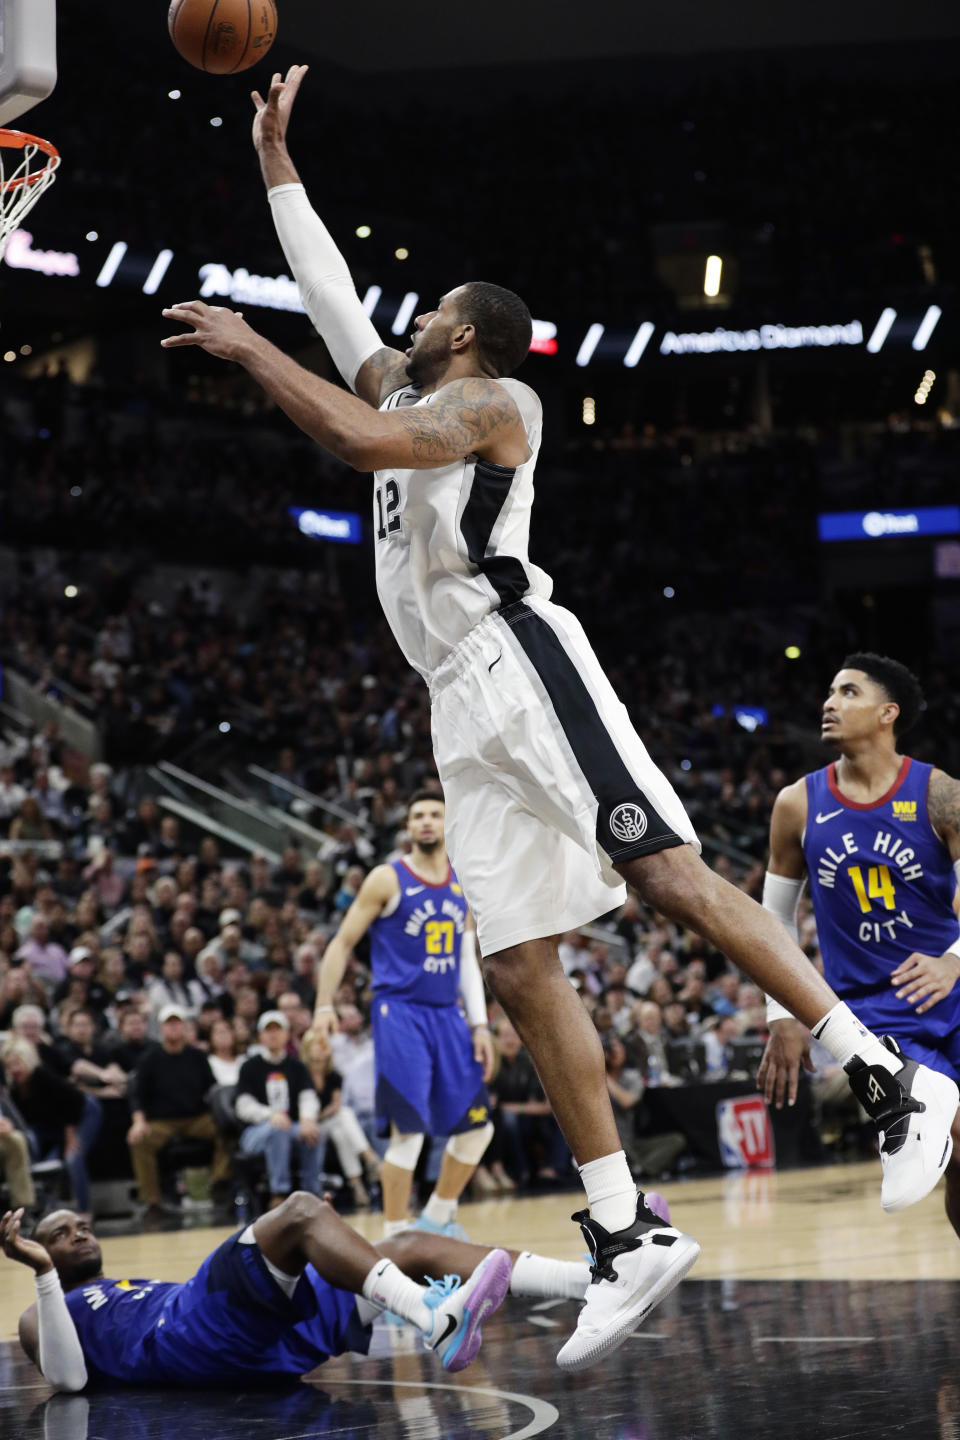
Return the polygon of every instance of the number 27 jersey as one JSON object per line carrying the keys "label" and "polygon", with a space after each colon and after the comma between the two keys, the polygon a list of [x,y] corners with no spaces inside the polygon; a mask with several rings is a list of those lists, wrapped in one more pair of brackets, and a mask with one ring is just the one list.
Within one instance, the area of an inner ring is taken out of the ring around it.
{"label": "number 27 jersey", "polygon": [[808,813],[803,845],[825,976],[840,997],[849,1000],[891,992],[890,973],[913,951],[940,956],[957,937],[957,921],[952,905],[956,883],[950,855],[931,824],[927,808],[927,793],[932,766],[904,757],[897,779],[889,791],[873,804],[863,805],[847,800],[837,786],[833,764],[806,776]]}
{"label": "number 27 jersey", "polygon": [[401,889],[394,907],[383,912],[370,928],[373,991],[377,998],[387,996],[433,1006],[455,1005],[459,991],[460,947],[469,909],[452,867],[445,882],[437,886],[425,880],[401,860],[392,863]]}

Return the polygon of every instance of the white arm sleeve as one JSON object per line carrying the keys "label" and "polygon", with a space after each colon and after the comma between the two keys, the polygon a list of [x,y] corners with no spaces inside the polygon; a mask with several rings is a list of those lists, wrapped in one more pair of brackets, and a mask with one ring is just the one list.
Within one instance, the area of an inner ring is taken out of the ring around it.
{"label": "white arm sleeve", "polygon": [[346,262],[322,221],[312,207],[302,185],[289,183],[270,188],[267,193],[277,234],[294,277],[306,312],[324,341],[341,376],[352,389],[362,364],[383,347],[383,343],[362,307]]}
{"label": "white arm sleeve", "polygon": [[477,958],[476,935],[475,930],[465,930],[462,936],[460,954],[459,988],[470,1027],[487,1026],[488,1018],[482,976]]}
{"label": "white arm sleeve", "polygon": [[270,1120],[273,1113],[270,1106],[259,1101],[250,1092],[245,1092],[237,1096],[234,1105],[235,1114],[240,1121],[247,1124],[255,1124]]}
{"label": "white arm sleeve", "polygon": [[[767,871],[765,875],[762,897],[763,908],[779,918],[795,942],[799,939],[797,912],[805,880],[777,875]],[[768,1024],[778,1019],[793,1018],[788,1009],[767,995],[766,1016]]]}
{"label": "white arm sleeve", "polygon": [[66,1304],[59,1277],[55,1269],[36,1277],[39,1366],[46,1380],[58,1391],[77,1392],[86,1386],[88,1378],[83,1352],[75,1326]]}
{"label": "white arm sleeve", "polygon": [[298,1117],[300,1121],[316,1121],[320,1112],[320,1098],[316,1090],[311,1088],[300,1091],[298,1103]]}

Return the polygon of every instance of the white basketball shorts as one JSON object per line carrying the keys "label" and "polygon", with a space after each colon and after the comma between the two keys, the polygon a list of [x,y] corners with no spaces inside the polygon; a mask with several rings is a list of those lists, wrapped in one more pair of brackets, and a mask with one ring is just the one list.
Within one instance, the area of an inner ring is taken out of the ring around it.
{"label": "white basketball shorts", "polygon": [[701,848],[678,795],[652,761],[597,660],[579,622],[569,611],[533,596],[483,618],[430,677],[434,751],[446,801],[446,838],[451,861],[476,919],[481,952],[488,955],[523,941],[563,933],[614,909],[625,901],[625,886],[613,866],[631,858],[685,843]]}

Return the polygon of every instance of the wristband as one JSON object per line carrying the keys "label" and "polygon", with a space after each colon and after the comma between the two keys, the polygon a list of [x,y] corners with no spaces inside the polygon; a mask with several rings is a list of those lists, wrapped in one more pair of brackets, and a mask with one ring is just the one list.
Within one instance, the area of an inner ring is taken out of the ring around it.
{"label": "wristband", "polygon": [[335,1013],[335,1007],[331,1005],[319,1005],[315,1007],[315,1013]]}
{"label": "wristband", "polygon": [[778,1020],[795,1018],[789,1010],[777,1001],[768,995],[766,998],[766,1020],[768,1024]]}

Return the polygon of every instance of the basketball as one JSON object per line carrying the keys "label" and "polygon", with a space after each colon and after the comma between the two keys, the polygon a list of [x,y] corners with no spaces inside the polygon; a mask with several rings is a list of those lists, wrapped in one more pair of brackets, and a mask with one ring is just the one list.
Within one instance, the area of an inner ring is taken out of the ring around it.
{"label": "basketball", "polygon": [[270,50],[277,33],[277,14],[274,0],[172,0],[168,12],[168,29],[174,45],[180,55],[192,65],[210,74],[230,74],[249,69]]}

